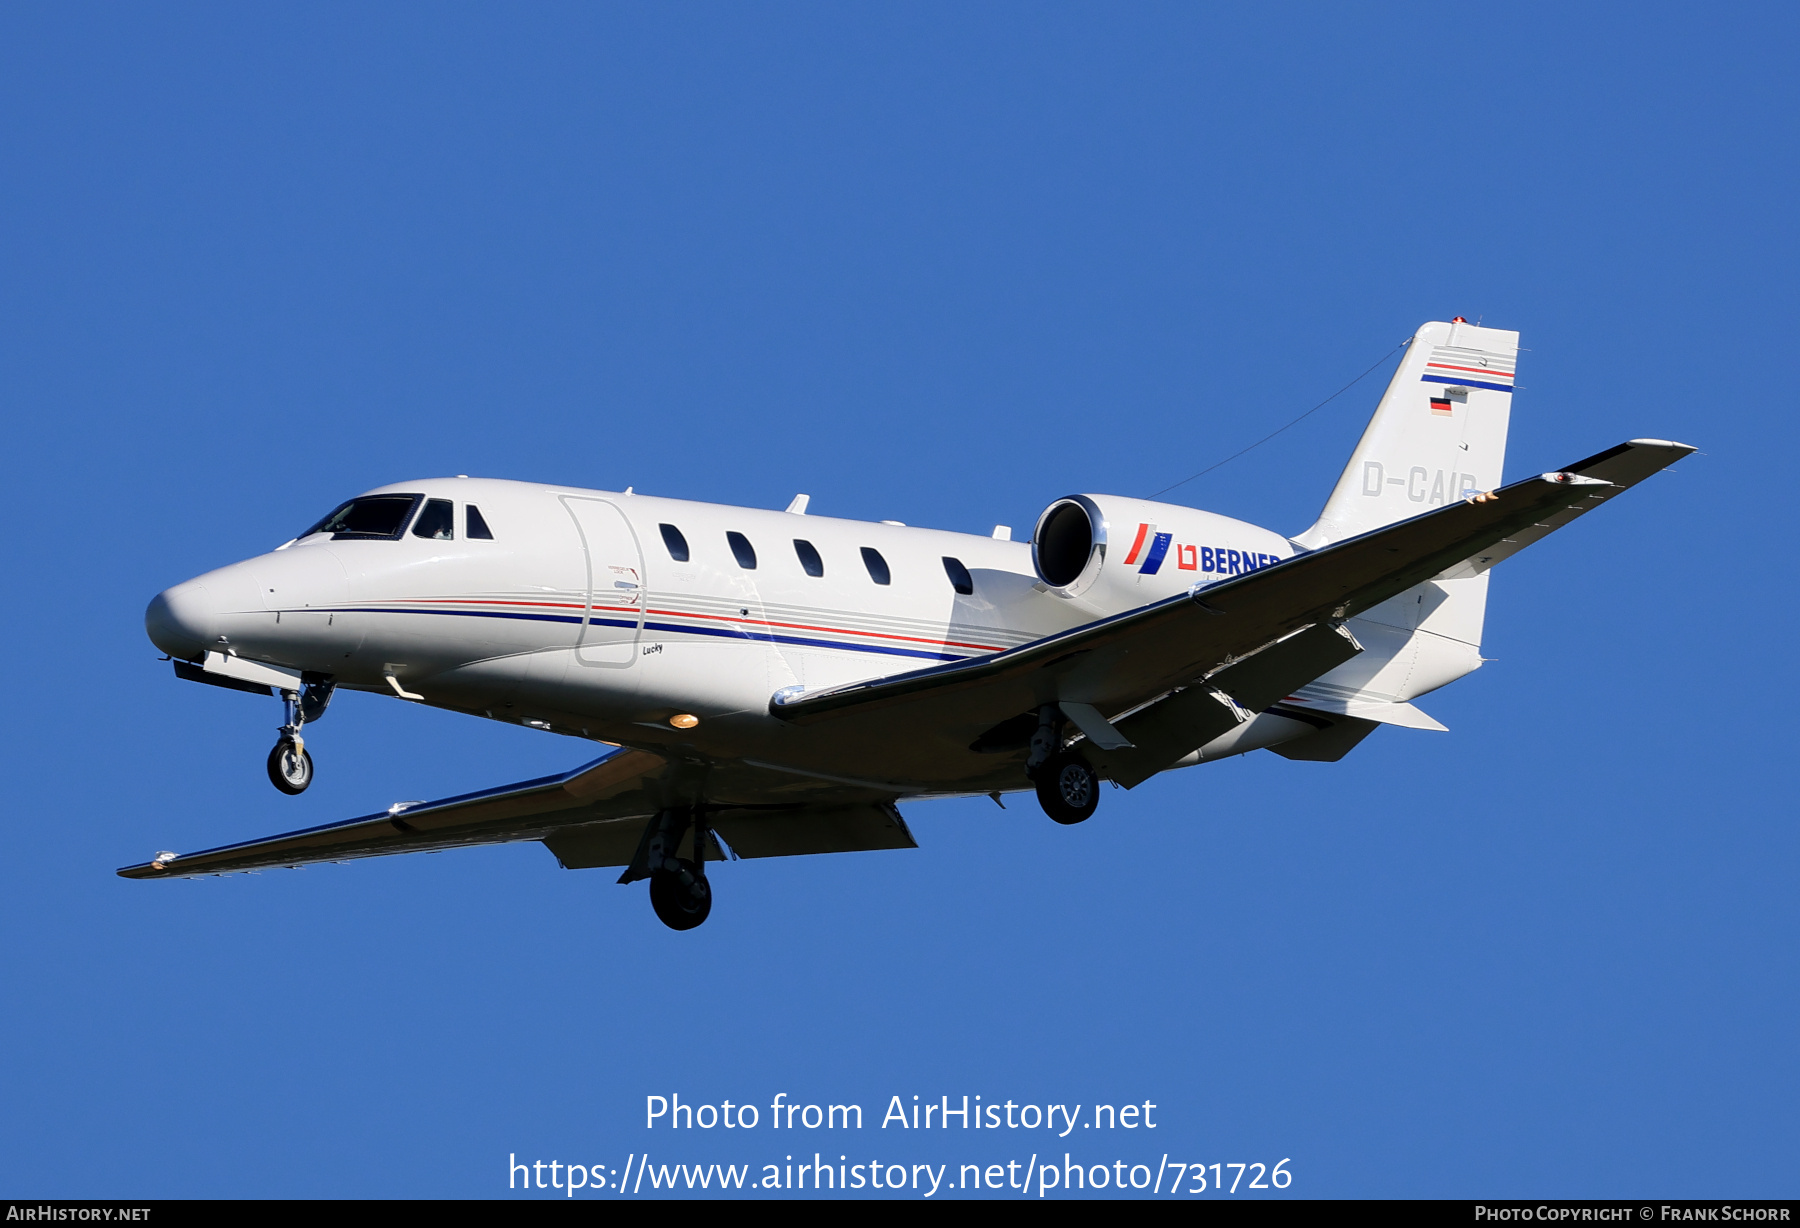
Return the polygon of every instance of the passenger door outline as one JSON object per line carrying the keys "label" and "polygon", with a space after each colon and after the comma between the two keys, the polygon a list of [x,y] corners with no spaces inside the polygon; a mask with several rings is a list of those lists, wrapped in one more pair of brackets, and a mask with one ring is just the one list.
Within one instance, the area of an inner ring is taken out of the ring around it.
{"label": "passenger door outline", "polygon": [[642,549],[633,526],[617,504],[602,498],[566,495],[561,498],[574,523],[583,546],[588,578],[583,621],[574,654],[579,665],[601,668],[630,669],[639,655],[648,594]]}

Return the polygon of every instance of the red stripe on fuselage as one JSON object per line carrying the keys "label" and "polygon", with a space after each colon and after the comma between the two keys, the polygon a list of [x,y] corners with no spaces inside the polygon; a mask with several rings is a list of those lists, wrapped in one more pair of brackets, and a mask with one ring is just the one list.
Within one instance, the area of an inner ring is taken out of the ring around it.
{"label": "red stripe on fuselage", "polygon": [[[959,647],[983,651],[1002,651],[996,646],[880,632],[838,628],[728,616],[711,615],[661,609],[650,609],[645,616],[684,618],[762,626],[848,636],[863,636],[914,643]],[[394,599],[393,603],[496,605],[580,610],[590,608],[580,603],[540,602],[471,599]],[[636,613],[637,606],[610,606],[594,605],[592,609],[598,611]]]}

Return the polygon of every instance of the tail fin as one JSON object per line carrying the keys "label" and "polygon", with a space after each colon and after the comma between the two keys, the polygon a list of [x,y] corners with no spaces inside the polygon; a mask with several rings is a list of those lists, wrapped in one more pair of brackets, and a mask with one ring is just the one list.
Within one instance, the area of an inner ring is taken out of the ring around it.
{"label": "tail fin", "polygon": [[1518,345],[1518,332],[1477,327],[1459,319],[1449,323],[1432,322],[1421,325],[1317,522],[1293,540],[1313,549],[1450,503],[1470,493],[1500,486]]}
{"label": "tail fin", "polygon": [[[1501,481],[1518,344],[1517,332],[1476,327],[1459,320],[1421,325],[1317,522],[1293,540],[1313,549],[1443,506],[1473,492],[1495,489]],[[1363,653],[1289,697],[1289,704],[1420,727],[1409,701],[1479,668],[1489,572],[1425,582],[1349,620]]]}

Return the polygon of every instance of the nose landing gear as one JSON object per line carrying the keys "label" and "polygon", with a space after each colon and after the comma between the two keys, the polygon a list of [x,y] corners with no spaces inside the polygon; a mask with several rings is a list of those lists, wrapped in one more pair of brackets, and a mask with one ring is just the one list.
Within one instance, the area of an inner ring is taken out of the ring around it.
{"label": "nose landing gear", "polygon": [[298,795],[308,788],[314,776],[313,760],[305,748],[301,730],[306,723],[320,719],[329,705],[335,686],[329,681],[307,681],[300,692],[281,690],[286,720],[279,730],[280,736],[267,761],[268,777],[277,789],[288,795]]}

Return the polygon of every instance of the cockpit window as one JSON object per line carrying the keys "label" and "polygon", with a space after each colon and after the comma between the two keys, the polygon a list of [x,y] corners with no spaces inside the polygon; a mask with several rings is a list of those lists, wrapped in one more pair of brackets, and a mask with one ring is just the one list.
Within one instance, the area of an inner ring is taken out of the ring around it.
{"label": "cockpit window", "polygon": [[466,507],[466,538],[473,540],[494,540],[493,535],[481,513],[475,505],[469,503]]}
{"label": "cockpit window", "polygon": [[412,532],[415,537],[439,540],[454,540],[454,502],[442,499],[431,499],[426,502],[423,510],[416,519]]}
{"label": "cockpit window", "polygon": [[360,497],[342,504],[301,536],[327,532],[333,534],[333,540],[399,540],[413,510],[422,498],[420,494],[384,494]]}

